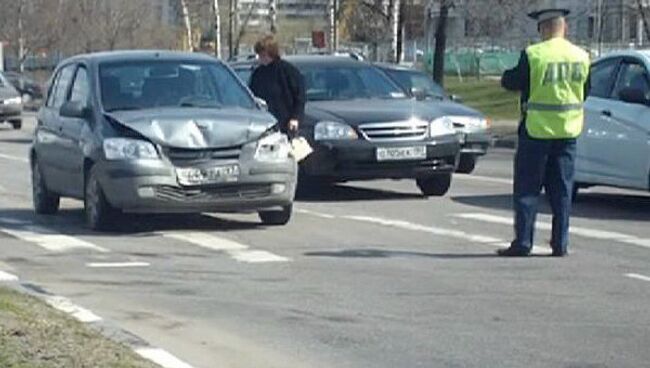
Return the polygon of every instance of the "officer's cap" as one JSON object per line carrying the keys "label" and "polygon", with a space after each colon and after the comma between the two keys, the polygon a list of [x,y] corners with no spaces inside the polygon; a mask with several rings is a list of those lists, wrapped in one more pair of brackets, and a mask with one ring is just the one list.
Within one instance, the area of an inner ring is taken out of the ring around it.
{"label": "officer's cap", "polygon": [[545,9],[532,12],[528,14],[529,17],[536,20],[539,23],[556,18],[563,17],[567,16],[571,11],[567,9],[558,8],[553,9]]}

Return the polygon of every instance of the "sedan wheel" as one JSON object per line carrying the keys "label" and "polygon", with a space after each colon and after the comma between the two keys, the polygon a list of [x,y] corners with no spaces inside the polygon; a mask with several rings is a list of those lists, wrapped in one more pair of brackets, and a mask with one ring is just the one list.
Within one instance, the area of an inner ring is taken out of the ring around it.
{"label": "sedan wheel", "polygon": [[264,225],[286,225],[290,221],[292,213],[292,205],[289,205],[282,208],[282,210],[276,211],[260,211],[259,216]]}
{"label": "sedan wheel", "polygon": [[92,168],[86,184],[84,203],[86,222],[88,227],[93,230],[108,230],[114,227],[117,220],[117,210],[112,207],[108,202],[98,180],[95,168]]}
{"label": "sedan wheel", "polygon": [[427,178],[417,179],[416,182],[423,195],[428,196],[443,196],[450,190],[452,174],[442,174],[433,176]]}
{"label": "sedan wheel", "polygon": [[46,186],[38,163],[35,161],[32,167],[32,194],[34,210],[38,214],[54,214],[58,211],[60,202],[60,197],[57,195],[49,191]]}
{"label": "sedan wheel", "polygon": [[456,171],[459,173],[469,174],[473,172],[476,166],[477,161],[477,157],[473,155],[461,155],[460,160],[458,167]]}

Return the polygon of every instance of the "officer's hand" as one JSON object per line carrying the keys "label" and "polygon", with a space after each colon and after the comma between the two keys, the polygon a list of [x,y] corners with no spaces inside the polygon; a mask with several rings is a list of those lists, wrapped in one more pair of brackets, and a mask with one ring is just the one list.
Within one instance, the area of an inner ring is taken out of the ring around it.
{"label": "officer's hand", "polygon": [[288,129],[290,132],[294,132],[294,133],[298,131],[299,123],[297,119],[291,119],[288,124]]}

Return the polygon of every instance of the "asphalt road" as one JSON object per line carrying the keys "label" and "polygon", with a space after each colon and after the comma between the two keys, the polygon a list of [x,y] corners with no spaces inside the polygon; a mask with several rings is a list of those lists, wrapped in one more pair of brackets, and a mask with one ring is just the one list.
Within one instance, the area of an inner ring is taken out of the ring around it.
{"label": "asphalt road", "polygon": [[512,151],[495,150],[480,163],[475,175],[455,177],[451,192],[443,198],[422,199],[413,181],[383,181],[340,185],[325,193],[297,200],[294,220],[286,227],[263,227],[255,215],[139,216],[127,219],[128,231],[110,234],[90,232],[83,227],[82,203],[66,199],[57,216],[34,216],[31,207],[31,194],[27,154],[34,122],[29,118],[22,132],[0,126],[0,270],[67,298],[109,322],[139,336],[196,368],[245,367],[502,367],[650,367],[650,195],[596,187],[584,193],[575,208],[569,258],[549,258],[548,208],[542,216],[534,258],[504,259],[493,256],[496,248],[506,246],[512,237],[510,203]]}

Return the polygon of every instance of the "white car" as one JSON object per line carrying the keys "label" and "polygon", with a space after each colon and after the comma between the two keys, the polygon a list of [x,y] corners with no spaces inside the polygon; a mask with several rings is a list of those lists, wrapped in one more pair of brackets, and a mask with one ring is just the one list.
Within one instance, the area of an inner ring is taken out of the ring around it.
{"label": "white car", "polygon": [[637,51],[629,50],[608,55],[598,60],[592,65],[590,94],[585,104],[585,129],[578,141],[576,167],[576,189],[597,185],[604,185],[650,191],[650,51]]}

